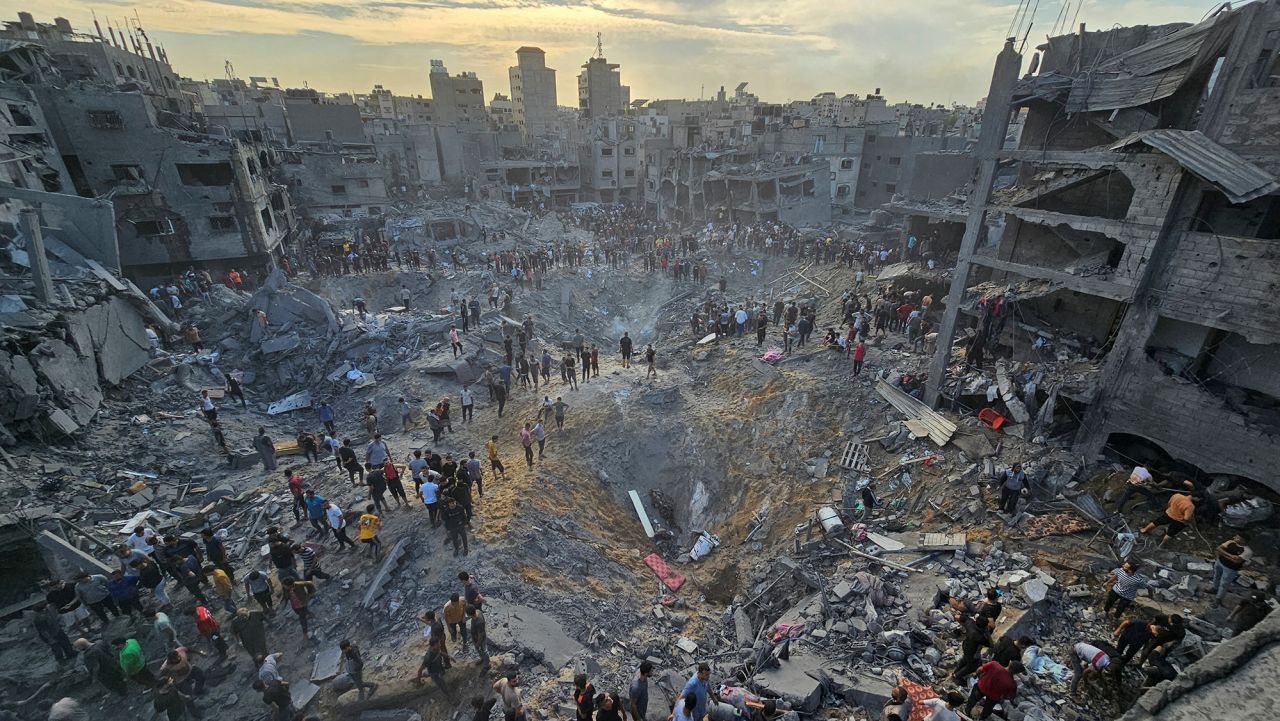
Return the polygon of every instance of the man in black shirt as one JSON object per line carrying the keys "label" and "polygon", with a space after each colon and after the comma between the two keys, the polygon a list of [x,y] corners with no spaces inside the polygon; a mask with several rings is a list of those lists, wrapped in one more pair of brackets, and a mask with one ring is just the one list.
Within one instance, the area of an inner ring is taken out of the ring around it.
{"label": "man in black shirt", "polygon": [[1117,655],[1112,657],[1112,670],[1117,679],[1121,677],[1124,668],[1138,651],[1142,650],[1151,639],[1155,637],[1160,628],[1152,622],[1144,619],[1130,618],[1122,623],[1115,631],[1113,635],[1116,639],[1117,647]]}
{"label": "man in black shirt", "polygon": [[962,681],[977,669],[981,663],[980,649],[991,645],[991,632],[994,627],[994,620],[984,616],[965,618],[962,623],[963,638],[961,659],[952,675],[957,681]]}
{"label": "man in black shirt", "polygon": [[1015,640],[1010,635],[1005,635],[997,642],[992,651],[992,659],[1007,667],[1011,661],[1021,659],[1023,651],[1030,646],[1035,645],[1035,641],[1031,637],[1023,636]]}
{"label": "man in black shirt", "polygon": [[644,721],[647,716],[647,709],[649,698],[648,681],[653,669],[653,664],[647,660],[640,663],[637,677],[631,681],[629,689],[629,708],[632,718],[636,721]]}

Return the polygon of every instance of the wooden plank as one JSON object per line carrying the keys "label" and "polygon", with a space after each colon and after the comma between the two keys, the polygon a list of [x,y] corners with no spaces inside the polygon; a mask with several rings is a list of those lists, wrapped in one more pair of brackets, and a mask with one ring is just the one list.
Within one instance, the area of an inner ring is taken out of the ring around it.
{"label": "wooden plank", "polygon": [[119,533],[126,536],[132,534],[136,528],[144,525],[151,515],[151,511],[147,510],[143,510],[138,512],[133,516],[119,529]]}
{"label": "wooden plank", "polygon": [[636,490],[630,490],[628,494],[642,525],[647,537],[651,539],[654,537],[655,533],[641,500]]}

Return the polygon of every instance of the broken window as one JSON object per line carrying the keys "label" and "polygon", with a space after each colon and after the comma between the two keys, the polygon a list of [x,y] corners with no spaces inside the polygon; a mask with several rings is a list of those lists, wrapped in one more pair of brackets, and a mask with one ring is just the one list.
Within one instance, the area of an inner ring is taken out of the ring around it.
{"label": "broken window", "polygon": [[889,159],[889,165],[893,166],[897,166],[901,164],[901,158],[899,157],[891,156]]}
{"label": "broken window", "polygon": [[609,157],[613,156],[613,148],[602,148],[600,152],[602,157]]}
{"label": "broken window", "polygon": [[210,216],[208,219],[211,231],[218,232],[237,231],[238,225],[235,216]]}
{"label": "broken window", "polygon": [[629,157],[635,155],[635,149],[630,147],[625,147],[623,150],[623,155]]}
{"label": "broken window", "polygon": [[172,235],[176,232],[170,218],[162,218],[157,220],[133,221],[136,234],[140,237],[152,237]]}
{"label": "broken window", "polygon": [[852,170],[854,167],[854,160],[850,158],[846,158],[841,160],[840,165],[840,170]]}
{"label": "broken window", "polygon": [[613,178],[613,170],[601,170],[601,176],[605,178]]}
{"label": "broken window", "polygon": [[836,198],[844,198],[849,196],[850,192],[850,186],[847,184],[841,184],[836,186]]}
{"label": "broken window", "polygon": [[890,194],[894,194],[896,191],[896,184],[885,184],[885,191]]}
{"label": "broken window", "polygon": [[360,179],[362,180],[357,180],[357,184],[356,184],[358,188],[369,188],[369,180]]}
{"label": "broken window", "polygon": [[91,126],[97,129],[117,130],[123,129],[124,125],[121,115],[116,110],[87,110],[89,120]]}
{"label": "broken window", "polygon": [[271,195],[271,205],[272,209],[278,212],[281,212],[285,210],[285,202],[282,193],[277,192]]}
{"label": "broken window", "polygon": [[631,178],[635,177],[635,173],[634,169],[624,169],[624,177]]}
{"label": "broken window", "polygon": [[348,192],[345,185],[331,185],[331,193],[334,195],[344,195]]}
{"label": "broken window", "polygon": [[35,125],[34,119],[24,106],[15,104],[9,104],[8,107],[9,114],[15,126],[30,126]]}
{"label": "broken window", "polygon": [[219,163],[177,163],[176,168],[183,184],[197,186],[227,186],[232,184],[234,180],[234,174],[231,164],[226,162]]}
{"label": "broken window", "polygon": [[1280,239],[1280,196],[1263,196],[1242,204],[1231,204],[1225,196],[1215,191],[1207,191],[1203,195],[1193,223],[1194,231],[1230,236],[1274,240]]}
{"label": "broken window", "polygon": [[274,229],[274,221],[269,208],[263,208],[260,212],[261,219],[264,227],[268,230]]}

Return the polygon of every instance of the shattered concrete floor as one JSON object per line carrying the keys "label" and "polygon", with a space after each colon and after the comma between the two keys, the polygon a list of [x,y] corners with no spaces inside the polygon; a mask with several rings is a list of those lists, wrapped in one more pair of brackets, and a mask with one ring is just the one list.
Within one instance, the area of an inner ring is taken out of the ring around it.
{"label": "shattered concrete floor", "polygon": [[[322,718],[356,718],[363,709],[411,709],[426,719],[454,718],[508,664],[524,673],[526,706],[537,719],[569,714],[574,668],[588,669],[597,689],[623,692],[640,658],[657,664],[649,718],[662,719],[694,663],[711,659],[716,680],[725,680],[783,617],[798,625],[790,660],[754,680],[808,710],[836,706],[835,714],[877,716],[879,701],[916,655],[940,683],[959,650],[952,623],[927,613],[934,591],[949,584],[956,595],[973,598],[993,584],[1006,592],[1002,631],[1033,634],[1058,662],[1081,635],[1107,637],[1112,627],[1098,617],[1096,583],[1114,563],[1104,545],[1083,546],[1088,535],[1026,538],[989,510],[995,502],[961,451],[915,438],[888,450],[871,442],[869,475],[880,477],[905,460],[934,456],[927,465],[913,465],[910,486],[887,476],[875,486],[885,505],[869,518],[869,528],[907,546],[896,554],[863,540],[854,547],[915,569],[884,574],[893,592],[883,606],[869,609],[859,578],[868,562],[823,537],[811,522],[820,506],[853,509],[844,488],[865,474],[844,471],[837,463],[847,441],[899,432],[902,417],[874,391],[877,375],[920,371],[926,362],[899,333],[873,342],[862,375],[851,379],[849,361],[813,342],[775,366],[761,363],[754,336],[694,346],[687,314],[708,290],[633,269],[556,269],[541,292],[516,294],[511,317],[535,316],[535,348],[567,342],[578,327],[601,348],[601,374],[570,391],[554,372],[549,390],[515,389],[502,418],[480,388],[474,423],[461,424],[452,356],[440,320],[415,309],[360,322],[348,308],[353,297],[365,297],[374,311],[393,302],[399,283],[425,284],[412,272],[318,279],[305,284],[340,311],[332,318],[300,309],[295,327],[273,329],[266,340],[299,332],[298,344],[274,353],[244,352],[264,341],[246,308],[270,297],[221,297],[205,309],[211,346],[244,363],[262,382],[248,381],[249,409],[220,402],[220,419],[233,449],[247,448],[259,425],[280,443],[320,425],[312,409],[271,416],[264,409],[286,392],[308,389],[335,404],[340,434],[362,448],[367,439],[357,409],[371,399],[398,460],[421,447],[462,458],[497,434],[508,479],[486,477],[467,557],[455,557],[418,507],[387,513],[381,535],[388,548],[406,538],[406,553],[370,610],[358,606],[380,565],[360,552],[324,553],[325,580],[312,607],[314,639],[304,639],[288,610],[269,621],[270,648],[284,653],[283,672],[299,694],[341,639],[352,639],[365,651],[365,677],[383,686],[369,701],[328,691],[323,671],[309,711]],[[348,511],[367,501],[332,464],[283,455],[278,472],[266,474],[247,451],[223,466],[193,392],[218,376],[204,360],[157,364],[107,399],[99,421],[75,447],[24,448],[13,455],[18,477],[33,486],[17,506],[68,513],[95,538],[108,539],[131,509],[157,509],[153,524],[179,520],[189,532],[213,522],[231,527],[232,550],[245,550],[237,575],[270,564],[257,556],[263,529],[276,524],[300,540],[309,529],[290,515],[283,471],[297,464],[309,485]],[[447,677],[454,700],[408,682],[426,646],[418,614],[445,603],[463,569],[475,576],[491,604],[486,608],[495,669],[478,669],[474,652],[459,653]],[[89,701],[94,717],[150,717],[147,694],[111,701],[70,667],[59,671],[21,623],[3,630],[6,699],[20,698],[46,682],[48,700],[66,693]],[[1091,688],[1071,699],[1063,682],[1040,676],[1026,683],[1013,716],[1069,720],[1081,713],[1114,717],[1133,693]],[[196,661],[219,680],[198,703],[221,719],[258,719],[263,712],[249,660],[237,647],[226,665],[206,657]],[[516,436],[521,423],[533,420],[543,395],[563,396],[570,405],[565,430],[548,429],[545,459],[526,469]],[[1176,590],[1207,551],[1189,540],[1165,557],[1167,594],[1144,603],[1145,610],[1203,609],[1205,596]],[[657,547],[687,581],[676,593],[665,589],[642,560],[656,545],[645,536],[627,494],[635,489],[653,521],[675,535]],[[819,329],[837,323],[839,290],[849,286],[853,272],[818,265],[807,275],[835,292],[827,296],[804,284],[773,289],[785,298],[819,296]],[[454,430],[433,446],[425,421],[401,431],[395,400],[405,396],[423,411],[446,394],[454,399]],[[443,274],[419,298],[426,309],[447,306],[450,290],[483,295],[487,276],[473,269]],[[646,380],[643,367],[619,368],[615,342],[622,329],[658,350],[658,378]],[[793,269],[786,259],[767,259],[762,277],[730,272],[729,299],[761,298],[769,281]],[[464,338],[468,356],[483,364],[501,357],[496,314],[486,313],[485,325]],[[999,462],[1053,460],[1051,451],[987,434],[993,446],[1004,441]],[[968,531],[961,551],[914,552],[924,533]],[[377,379],[364,387],[324,379],[346,358]],[[677,563],[704,528],[722,541],[709,556],[693,563]],[[308,371],[305,382],[286,388],[289,374],[267,375],[282,359]],[[347,329],[341,343],[314,336],[316,324]],[[244,537],[264,503],[267,510],[251,540]],[[179,638],[195,638],[188,618],[179,618]],[[116,492],[139,479],[147,488],[130,496]],[[200,511],[221,496],[218,519]],[[128,622],[116,620],[108,636],[128,632]],[[1070,590],[1093,583],[1093,597]],[[147,631],[149,656],[160,651]],[[41,491],[36,479],[58,479]]]}

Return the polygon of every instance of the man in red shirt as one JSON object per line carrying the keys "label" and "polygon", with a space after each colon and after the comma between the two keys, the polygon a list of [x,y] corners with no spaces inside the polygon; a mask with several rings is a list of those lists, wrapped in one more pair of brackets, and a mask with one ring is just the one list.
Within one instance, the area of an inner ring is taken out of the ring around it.
{"label": "man in red shirt", "polygon": [[989,661],[980,666],[976,673],[977,682],[972,689],[965,707],[965,714],[972,717],[972,710],[978,701],[982,701],[982,712],[978,719],[985,719],[990,716],[996,703],[1011,700],[1017,694],[1017,683],[1014,676],[1025,669],[1019,660],[1011,660],[1007,668],[995,661]]}
{"label": "man in red shirt", "polygon": [[914,310],[914,306],[909,302],[903,302],[897,309],[898,323],[890,330],[898,331],[905,330],[909,315]]}

